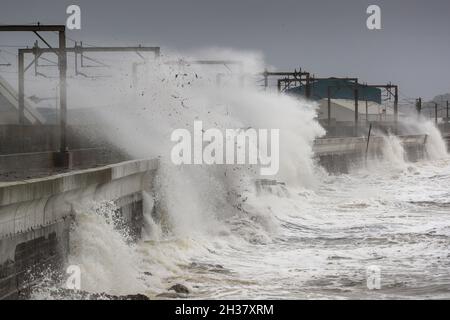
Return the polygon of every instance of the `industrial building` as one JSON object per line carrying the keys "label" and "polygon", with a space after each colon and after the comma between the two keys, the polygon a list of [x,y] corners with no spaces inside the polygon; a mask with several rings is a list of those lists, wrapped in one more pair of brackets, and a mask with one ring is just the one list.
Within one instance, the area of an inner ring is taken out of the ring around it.
{"label": "industrial building", "polygon": [[[354,99],[354,93],[357,88],[359,99],[365,101],[372,101],[381,104],[381,89],[367,86],[363,84],[355,83],[354,79],[330,78],[320,79],[311,81],[310,86],[310,99],[315,100],[319,100],[328,98],[328,91],[330,91],[330,95],[332,99],[347,99],[349,100]],[[291,88],[285,92],[296,95],[306,96],[306,86],[297,86],[299,87]]]}
{"label": "industrial building", "polygon": [[[328,119],[328,99],[330,98],[330,123],[343,122],[354,122],[355,118],[355,91],[357,91],[358,99],[358,119],[361,121],[394,121],[394,112],[393,108],[382,105],[382,93],[380,88],[373,87],[358,83],[353,79],[329,78],[325,79],[319,79],[311,81],[308,94],[310,99],[315,101],[319,104],[318,113],[318,120]],[[299,86],[286,90],[286,93],[296,96],[307,96],[307,86]]]}
{"label": "industrial building", "polygon": [[[359,121],[367,121],[371,122],[380,121],[394,121],[394,111],[392,107],[387,106],[371,101],[365,101],[359,100],[358,116]],[[349,122],[353,123],[355,118],[355,104],[354,100],[346,99],[331,99],[330,104],[331,122]],[[319,120],[323,120],[328,119],[328,99],[322,99],[318,101],[319,105],[318,112],[317,110]]]}

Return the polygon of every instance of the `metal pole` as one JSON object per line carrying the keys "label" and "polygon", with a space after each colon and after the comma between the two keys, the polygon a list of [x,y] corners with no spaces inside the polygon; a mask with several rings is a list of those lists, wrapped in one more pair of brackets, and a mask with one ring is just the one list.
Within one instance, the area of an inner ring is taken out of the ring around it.
{"label": "metal pole", "polygon": [[24,53],[19,51],[18,58],[18,106],[19,124],[25,124],[25,104],[24,87],[25,83],[24,79],[25,77],[24,62]]}
{"label": "metal pole", "polygon": [[35,41],[34,47],[33,48],[37,50],[34,53],[34,68],[35,76],[39,75],[38,74],[38,55],[37,51],[38,47],[38,41]]}
{"label": "metal pole", "polygon": [[448,123],[449,121],[449,102],[447,99],[446,104],[446,117]]}
{"label": "metal pole", "polygon": [[355,85],[354,93],[355,103],[355,136],[358,136],[358,130],[359,112],[359,105],[358,107],[359,98],[357,86]]}
{"label": "metal pole", "polygon": [[367,159],[369,148],[371,134],[372,128],[372,123],[370,123],[368,135],[367,140],[366,150],[365,157],[366,162],[367,160]]}
{"label": "metal pole", "polygon": [[[310,99],[311,95],[310,77],[309,73],[306,76],[306,83],[305,94],[307,99]],[[301,79],[301,74],[300,77]]]}
{"label": "metal pole", "polygon": [[398,86],[394,86],[395,91],[394,98],[394,120],[395,130],[395,134],[398,134]]}
{"label": "metal pole", "polygon": [[417,111],[419,116],[420,116],[422,109],[422,99],[419,97],[417,101]]}
{"label": "metal pole", "polygon": [[268,74],[266,69],[264,72],[264,86],[265,90],[267,90],[268,84]]}
{"label": "metal pole", "polygon": [[60,152],[64,154],[67,150],[66,130],[67,122],[67,86],[66,88],[67,64],[66,41],[65,31],[60,31],[59,34],[59,54],[58,54],[60,86]]}
{"label": "metal pole", "polygon": [[328,91],[327,89],[328,97],[328,111],[327,109],[328,115],[328,126],[330,129],[331,123],[331,89],[329,85],[328,87]]}
{"label": "metal pole", "polygon": [[367,98],[365,102],[366,104],[366,123],[369,121],[368,116],[368,101]]}
{"label": "metal pole", "polygon": [[438,105],[435,101],[434,105],[435,103],[435,122],[437,125],[438,121]]}

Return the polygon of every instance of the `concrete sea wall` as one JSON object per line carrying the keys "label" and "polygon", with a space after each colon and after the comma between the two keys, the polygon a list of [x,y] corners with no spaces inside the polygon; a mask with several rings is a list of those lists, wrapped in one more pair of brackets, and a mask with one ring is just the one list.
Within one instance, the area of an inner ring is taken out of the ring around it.
{"label": "concrete sea wall", "polygon": [[[358,165],[364,162],[366,158],[382,155],[386,140],[381,137],[374,136],[368,141],[366,137],[347,138],[317,139],[313,147],[314,154],[319,164],[332,173],[347,173],[352,165]],[[425,147],[427,135],[410,135],[408,136],[397,136],[404,149],[407,160],[412,161],[416,161],[424,156]]]}
{"label": "concrete sea wall", "polygon": [[74,212],[74,205],[78,203],[86,203],[93,201],[113,200],[118,207],[124,222],[133,232],[135,237],[139,238],[143,216],[143,192],[151,193],[154,178],[158,165],[158,160],[141,160],[121,163],[104,167],[74,172],[43,178],[19,182],[0,183],[0,299],[17,298],[31,287],[35,277],[43,270],[47,268],[59,268],[63,265],[67,258],[69,247],[69,231]]}

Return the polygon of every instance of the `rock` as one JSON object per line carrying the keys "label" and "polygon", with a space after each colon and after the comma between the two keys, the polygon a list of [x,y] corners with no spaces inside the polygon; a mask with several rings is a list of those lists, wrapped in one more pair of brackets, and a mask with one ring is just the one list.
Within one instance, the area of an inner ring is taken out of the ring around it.
{"label": "rock", "polygon": [[119,296],[102,293],[100,294],[94,294],[90,295],[89,299],[94,300],[124,300],[141,301],[145,301],[150,299],[146,296],[142,294],[138,294],[128,295]]}
{"label": "rock", "polygon": [[166,292],[168,293],[162,293],[157,295],[156,297],[159,298],[173,299],[186,298],[186,297],[187,296],[176,293]]}
{"label": "rock", "polygon": [[150,300],[146,295],[140,294],[136,294],[132,295],[129,295],[121,297],[125,299],[121,299],[123,300],[127,300],[140,301],[145,301]]}
{"label": "rock", "polygon": [[189,294],[190,293],[189,289],[185,286],[181,284],[176,284],[174,285],[167,290],[170,291],[172,290],[176,292],[177,293],[185,294]]}
{"label": "rock", "polygon": [[219,264],[212,264],[202,263],[192,262],[189,266],[189,268],[197,269],[199,271],[209,272],[222,273],[230,273],[230,271]]}

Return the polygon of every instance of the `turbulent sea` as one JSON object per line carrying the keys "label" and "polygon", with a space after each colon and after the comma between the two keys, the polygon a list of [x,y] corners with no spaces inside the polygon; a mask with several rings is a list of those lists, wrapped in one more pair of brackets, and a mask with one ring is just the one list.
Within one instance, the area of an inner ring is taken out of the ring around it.
{"label": "turbulent sea", "polygon": [[[450,159],[440,161],[417,163],[398,170],[384,170],[380,167],[378,172],[361,170],[352,174],[325,178],[314,192],[298,192],[290,189],[284,195],[268,194],[257,200],[272,213],[279,228],[261,241],[240,242],[228,241],[226,237],[198,243],[185,242],[176,246],[200,245],[206,254],[192,254],[172,277],[172,281],[187,283],[195,288],[193,298],[272,298],[276,299],[337,298],[450,298],[450,179]],[[381,290],[367,290],[367,268],[371,266],[379,266]],[[216,263],[224,268],[215,268]]]}
{"label": "turbulent sea", "polygon": [[[221,226],[211,222],[210,227],[220,229],[209,232],[190,232],[153,239],[149,238],[132,245],[128,244],[125,237],[114,229],[104,216],[89,210],[80,215],[78,224],[72,232],[72,249],[70,263],[82,266],[82,288],[91,292],[105,292],[115,294],[147,294],[151,299],[165,293],[171,285],[180,283],[188,287],[191,292],[188,297],[194,299],[312,299],[427,298],[450,299],[450,191],[450,158],[404,165],[393,169],[388,163],[376,164],[374,169],[358,169],[350,174],[335,176],[324,175],[314,190],[288,188],[280,184],[264,188],[252,196],[247,194],[247,205],[265,214],[252,214],[243,207],[238,213],[220,221]],[[367,286],[368,270],[372,266],[380,269],[380,290],[369,290]],[[36,298],[46,297],[47,289],[36,294]],[[111,209],[102,204],[100,209],[106,212]]]}
{"label": "turbulent sea", "polygon": [[[348,174],[330,175],[315,163],[312,147],[314,140],[325,133],[316,120],[316,104],[261,90],[257,87],[226,85],[220,88],[215,85],[216,71],[190,67],[180,70],[162,65],[153,70],[147,87],[142,89],[141,101],[126,101],[126,93],[106,87],[104,94],[96,86],[94,96],[116,96],[117,104],[99,112],[99,126],[113,142],[135,158],[152,158],[160,156],[161,166],[154,184],[155,194],[144,194],[145,224],[143,239],[131,244],[126,234],[115,229],[110,220],[115,207],[112,203],[76,204],[76,221],[71,232],[69,264],[79,266],[81,270],[81,289],[90,292],[104,292],[115,295],[144,294],[153,299],[168,297],[168,288],[175,284],[182,284],[189,289],[188,299],[281,299],[450,298],[450,160],[443,141],[434,125],[425,121],[410,120],[408,134],[427,134],[427,158],[417,163],[406,162],[402,147],[394,137],[386,137],[386,147],[381,158],[371,159],[362,166],[352,168]],[[191,129],[195,120],[202,120],[206,128],[280,128],[280,170],[275,183],[257,187],[258,181],[254,168],[218,166],[175,166],[167,159],[171,149],[170,134],[176,128]],[[379,290],[368,290],[368,271],[379,270]],[[59,285],[44,285],[35,292],[34,298],[48,298]],[[239,59],[247,61],[252,74],[265,67],[256,63],[256,57],[237,54]],[[119,83],[120,88],[130,87]]]}

